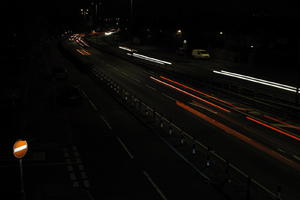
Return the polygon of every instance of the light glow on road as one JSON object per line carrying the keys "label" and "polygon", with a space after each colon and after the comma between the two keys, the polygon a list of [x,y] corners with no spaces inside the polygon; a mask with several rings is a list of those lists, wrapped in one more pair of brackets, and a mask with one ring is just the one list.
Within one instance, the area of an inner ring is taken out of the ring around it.
{"label": "light glow on road", "polygon": [[250,120],[261,125],[271,129],[277,132],[285,135],[296,140],[300,141],[300,137],[298,137],[296,136],[281,130],[271,126],[262,122],[247,116],[246,118],[249,120]]}
{"label": "light glow on road", "polygon": [[238,108],[238,107],[228,102],[215,97],[207,94],[205,93],[190,87],[183,84],[170,79],[163,76],[161,76],[159,77],[165,80],[169,81],[183,87],[193,91],[197,93],[201,94],[205,96],[216,100],[223,103],[233,107]]}
{"label": "light glow on road", "polygon": [[230,111],[224,108],[213,103],[199,97],[183,90],[172,85],[160,80],[155,78],[151,76],[150,77],[151,79],[155,81],[170,87],[180,92],[192,97],[208,104],[224,111],[229,113]]}
{"label": "light glow on road", "polygon": [[122,46],[119,46],[119,48],[130,52],[136,52],[136,50],[126,47]]}
{"label": "light glow on road", "polygon": [[76,49],[76,51],[82,55],[90,55],[92,54],[87,51],[83,49],[79,50],[81,49]]}
{"label": "light glow on road", "polygon": [[275,118],[264,114],[263,116],[268,119],[271,119],[272,120],[280,123],[287,126],[287,127],[295,129],[300,130],[300,127],[293,125],[287,123]]}
{"label": "light glow on road", "polygon": [[[265,85],[277,88],[296,93],[297,91],[297,88],[292,86],[287,85],[274,82],[265,80],[252,77],[235,73],[229,72],[222,70],[221,71],[213,70],[214,73],[220,74],[224,75],[241,79]],[[300,93],[300,91],[297,92],[299,93]]]}
{"label": "light glow on road", "polygon": [[166,64],[171,65],[173,64],[170,62],[166,62],[168,61],[161,60],[154,58],[139,54],[135,53],[129,55],[142,59],[147,60],[153,62],[159,63],[160,64],[164,64],[162,65]]}
{"label": "light glow on road", "polygon": [[180,107],[188,111],[206,121],[218,128],[231,135],[248,144],[262,151],[276,159],[300,171],[300,165],[297,163],[289,159],[278,153],[258,142],[244,135],[220,122],[213,119],[198,111],[183,103],[176,100],[176,104]]}

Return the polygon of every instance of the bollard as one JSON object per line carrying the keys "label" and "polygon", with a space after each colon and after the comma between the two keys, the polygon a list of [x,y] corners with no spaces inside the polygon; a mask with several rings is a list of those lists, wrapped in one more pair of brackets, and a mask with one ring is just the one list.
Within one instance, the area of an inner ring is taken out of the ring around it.
{"label": "bollard", "polygon": [[160,127],[163,128],[163,121],[160,122]]}
{"label": "bollard", "polygon": [[196,147],[195,142],[192,146],[192,154],[195,155],[196,155]]}
{"label": "bollard", "polygon": [[278,186],[277,187],[277,199],[280,200],[281,200],[281,191],[282,189],[280,185]]}
{"label": "bollard", "polygon": [[229,184],[233,181],[231,181],[229,173],[230,165],[228,161],[226,161],[226,165],[225,172],[226,178],[224,184],[226,183],[230,183]]}
{"label": "bollard", "polygon": [[169,131],[168,132],[170,136],[171,136],[173,132],[172,127],[169,127]]}
{"label": "bollard", "polygon": [[247,185],[246,194],[246,200],[249,200],[250,198],[250,189],[251,179],[248,175],[247,181]]}
{"label": "bollard", "polygon": [[210,167],[211,164],[210,159],[210,154],[209,156],[210,151],[208,147],[208,150],[206,160],[206,165],[205,163],[206,167]]}
{"label": "bollard", "polygon": [[181,135],[180,140],[180,144],[183,145],[184,143],[184,137],[185,136]]}

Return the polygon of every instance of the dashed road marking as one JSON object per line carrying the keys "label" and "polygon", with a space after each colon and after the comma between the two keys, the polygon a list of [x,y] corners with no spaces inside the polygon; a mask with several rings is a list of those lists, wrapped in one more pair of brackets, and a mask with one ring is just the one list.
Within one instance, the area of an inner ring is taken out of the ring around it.
{"label": "dashed road marking", "polygon": [[156,89],[151,86],[147,84],[146,83],[146,87],[147,87],[155,91],[158,91]]}
{"label": "dashed road marking", "polygon": [[286,153],[287,152],[279,148],[277,148],[278,151],[282,153]]}
{"label": "dashed road marking", "polygon": [[89,97],[84,90],[81,89],[82,94],[83,94],[90,104],[95,111],[98,111],[98,109],[96,105],[94,103]]}
{"label": "dashed road marking", "polygon": [[172,100],[172,101],[176,101],[177,100],[172,97],[164,93],[162,93],[162,95]]}
{"label": "dashed road marking", "polygon": [[154,188],[158,193],[163,200],[167,200],[166,196],[165,196],[158,186],[157,186],[149,175],[144,169],[143,172],[143,173],[148,180]]}
{"label": "dashed road marking", "polygon": [[109,129],[112,130],[112,128],[108,121],[100,114],[100,117],[104,122]]}
{"label": "dashed road marking", "polygon": [[296,160],[300,161],[300,156],[294,155],[293,156]]}
{"label": "dashed road marking", "polygon": [[132,160],[134,157],[128,149],[121,139],[117,136],[117,139],[123,148],[127,153]]}

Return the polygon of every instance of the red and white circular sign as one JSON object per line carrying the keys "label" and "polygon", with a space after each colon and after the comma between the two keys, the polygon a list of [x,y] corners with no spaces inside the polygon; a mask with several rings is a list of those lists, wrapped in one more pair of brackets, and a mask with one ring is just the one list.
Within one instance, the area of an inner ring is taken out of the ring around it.
{"label": "red and white circular sign", "polygon": [[13,153],[16,158],[23,158],[27,152],[28,148],[28,144],[27,144],[26,140],[19,140],[17,141],[16,141],[13,147]]}

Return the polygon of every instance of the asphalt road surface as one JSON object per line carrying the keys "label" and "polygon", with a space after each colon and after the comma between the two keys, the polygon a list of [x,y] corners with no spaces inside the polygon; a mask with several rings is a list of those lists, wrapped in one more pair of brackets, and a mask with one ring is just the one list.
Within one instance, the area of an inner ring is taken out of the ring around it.
{"label": "asphalt road surface", "polygon": [[[149,105],[162,113],[174,123],[185,131],[216,151],[223,157],[233,163],[245,172],[258,181],[269,188],[275,190],[278,185],[282,185],[283,188],[282,195],[288,199],[299,199],[298,184],[299,180],[299,143],[298,136],[292,137],[292,131],[297,133],[298,129],[289,127],[276,126],[274,120],[267,119],[264,112],[253,108],[227,96],[221,97],[216,96],[212,93],[207,94],[205,90],[196,88],[190,85],[194,90],[187,88],[182,81],[176,79],[171,76],[148,70],[139,65],[134,64],[113,56],[105,54],[91,47],[80,47],[75,41],[67,41],[63,45],[76,55],[77,57],[85,62],[93,63],[96,68],[108,76]],[[80,53],[75,49],[83,49],[89,54]],[[271,129],[263,124],[271,125],[277,129]]]}

